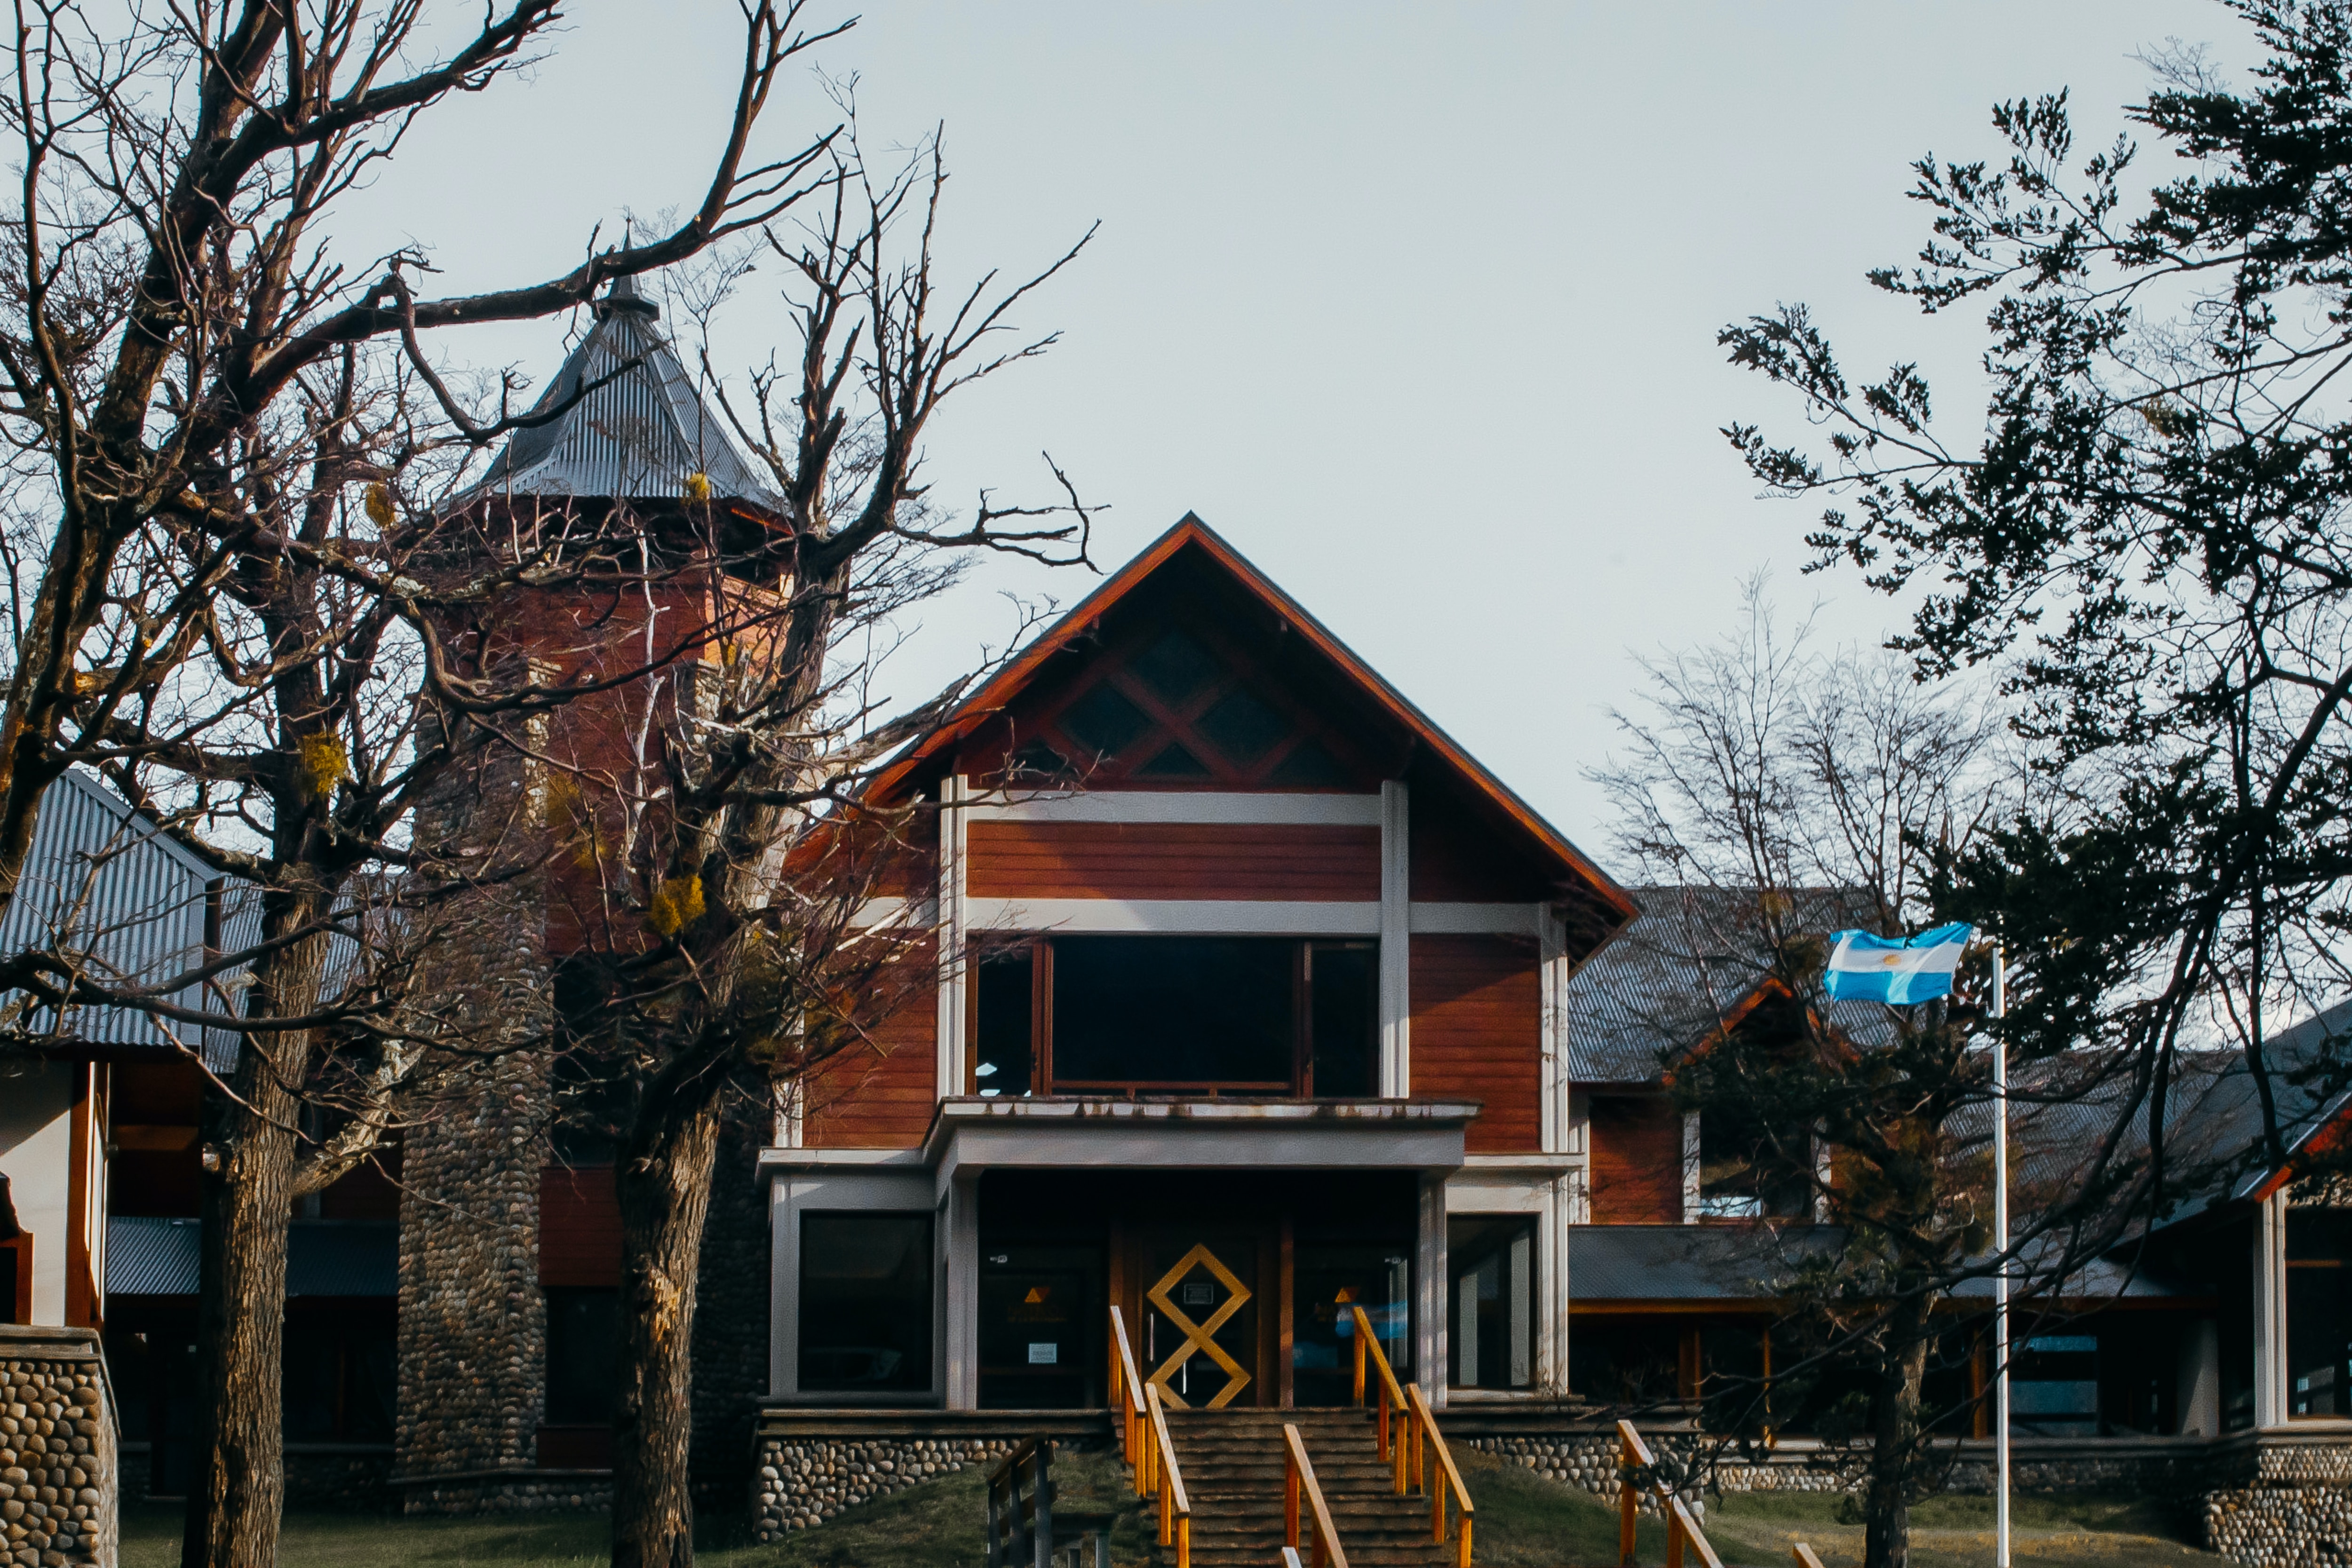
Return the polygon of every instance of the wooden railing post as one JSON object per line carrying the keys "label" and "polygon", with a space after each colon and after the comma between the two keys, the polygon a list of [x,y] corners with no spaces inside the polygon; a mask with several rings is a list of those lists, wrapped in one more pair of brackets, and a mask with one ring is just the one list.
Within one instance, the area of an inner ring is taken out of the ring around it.
{"label": "wooden railing post", "polygon": [[1639,1495],[1632,1479],[1625,1473],[1635,1464],[1631,1428],[1621,1422],[1620,1464],[1620,1568],[1636,1568],[1636,1532]]}
{"label": "wooden railing post", "polygon": [[1286,1458],[1286,1531],[1288,1546],[1296,1547],[1300,1529],[1309,1528],[1313,1540],[1307,1557],[1312,1568],[1348,1568],[1347,1560],[1296,1424],[1285,1424],[1282,1429]]}
{"label": "wooden railing post", "polygon": [[1300,1505],[1301,1478],[1297,1463],[1286,1446],[1286,1473],[1284,1519],[1285,1542],[1287,1547],[1296,1549],[1300,1543]]}

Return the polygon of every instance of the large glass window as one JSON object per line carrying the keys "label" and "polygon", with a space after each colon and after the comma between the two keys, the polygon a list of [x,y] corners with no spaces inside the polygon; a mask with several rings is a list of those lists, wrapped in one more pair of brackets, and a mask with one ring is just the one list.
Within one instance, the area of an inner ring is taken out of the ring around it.
{"label": "large glass window", "polygon": [[932,1382],[932,1260],[930,1214],[808,1212],[802,1215],[799,1319],[799,1385],[802,1391],[866,1394],[929,1392]]}
{"label": "large glass window", "polygon": [[2288,1414],[2292,1418],[2352,1417],[2352,1280],[2347,1280],[2347,1260],[2352,1260],[2352,1212],[2315,1208],[2291,1208],[2287,1215],[2286,1283]]}
{"label": "large glass window", "polygon": [[1063,937],[1052,943],[1052,1061],[1056,1084],[1152,1086],[1178,1090],[1209,1086],[1281,1092],[1291,1086],[1295,1070],[1297,949],[1288,942],[1243,938]]}
{"label": "large glass window", "polygon": [[1448,1221],[1450,1297],[1449,1343],[1454,1360],[1451,1381],[1454,1386],[1499,1389],[1528,1388],[1533,1382],[1534,1345],[1535,1221],[1531,1217],[1455,1218]]}
{"label": "large glass window", "polygon": [[1377,946],[1371,943],[1246,937],[1058,936],[982,955],[973,988],[974,1092],[986,1096],[1110,1091],[1365,1097],[1377,1088]]}
{"label": "large glass window", "polygon": [[2049,1437],[2095,1436],[2100,1430],[2098,1338],[2092,1333],[2041,1334],[2022,1339],[2013,1351],[2011,1378],[2011,1429],[2021,1434]]}

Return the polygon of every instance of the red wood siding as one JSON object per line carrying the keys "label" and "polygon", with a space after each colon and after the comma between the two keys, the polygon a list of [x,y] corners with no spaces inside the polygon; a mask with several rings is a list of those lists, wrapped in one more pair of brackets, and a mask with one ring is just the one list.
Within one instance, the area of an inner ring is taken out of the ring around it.
{"label": "red wood siding", "polygon": [[873,1047],[850,1051],[825,1063],[807,1080],[803,1140],[813,1147],[918,1147],[928,1131],[937,1102],[937,990],[920,990],[873,1030]]}
{"label": "red wood siding", "polygon": [[1456,798],[1435,789],[1417,790],[1412,799],[1408,848],[1410,896],[1420,902],[1535,902],[1558,895],[1531,872],[1524,852]]}
{"label": "red wood siding", "polygon": [[1525,1152],[1540,1148],[1540,995],[1538,952],[1533,942],[1507,937],[1441,936],[1412,938],[1410,987],[1412,1002],[1412,1092],[1418,1097],[1456,1096],[1481,1100],[1485,1110],[1468,1130],[1465,1146],[1472,1152]]}
{"label": "red wood siding", "polygon": [[1288,900],[1325,902],[1375,902],[1381,897],[1378,828],[1302,825],[975,821],[968,828],[968,887],[973,897]]}
{"label": "red wood siding", "polygon": [[621,1230],[612,1168],[608,1166],[544,1167],[541,1174],[540,1215],[540,1282],[545,1287],[614,1287],[620,1280]]}
{"label": "red wood siding", "polygon": [[1595,1095],[1590,1103],[1591,1218],[1601,1224],[1677,1223],[1683,1219],[1683,1118],[1663,1095],[1624,1096]]}

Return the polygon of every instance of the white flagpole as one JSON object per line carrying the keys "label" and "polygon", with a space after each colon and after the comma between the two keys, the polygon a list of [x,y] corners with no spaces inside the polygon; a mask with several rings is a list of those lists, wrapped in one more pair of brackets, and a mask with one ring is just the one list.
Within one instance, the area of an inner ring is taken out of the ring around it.
{"label": "white flagpole", "polygon": [[[2004,1260],[1994,1278],[1996,1317],[1994,1327],[1996,1470],[1996,1568],[2011,1568],[2010,1333],[2008,1266]],[[2009,1245],[2006,1055],[2005,1041],[1996,1039],[1993,1076],[1996,1119],[1994,1133],[1994,1243],[1997,1254],[2006,1254]],[[2003,951],[1997,946],[1993,957],[1993,1018],[2005,1018],[2005,966]]]}

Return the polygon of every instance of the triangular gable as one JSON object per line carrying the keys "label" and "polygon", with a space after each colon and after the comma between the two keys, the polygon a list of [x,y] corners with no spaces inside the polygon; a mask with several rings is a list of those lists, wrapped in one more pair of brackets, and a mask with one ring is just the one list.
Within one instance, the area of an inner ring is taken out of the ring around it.
{"label": "triangular gable", "polygon": [[[1416,783],[1473,803],[1517,857],[1527,861],[1547,896],[1571,906],[1572,952],[1579,956],[1638,913],[1631,896],[1560,833],[1195,515],[1191,514],[1108,578],[889,766],[876,782],[871,798],[891,803],[923,794],[985,730],[1048,683],[1060,657],[1086,643],[1148,584],[1200,568],[1259,607],[1393,730],[1402,743],[1378,758],[1360,752],[1339,760],[1365,789],[1408,768]],[[1181,782],[1175,775],[1138,771],[1128,787],[1158,788]],[[1456,826],[1433,811],[1427,818],[1429,841],[1440,843]],[[1424,897],[1479,896],[1438,889],[1424,893],[1423,873],[1415,869],[1415,894]],[[1415,809],[1416,859],[1423,850],[1424,813]]]}

